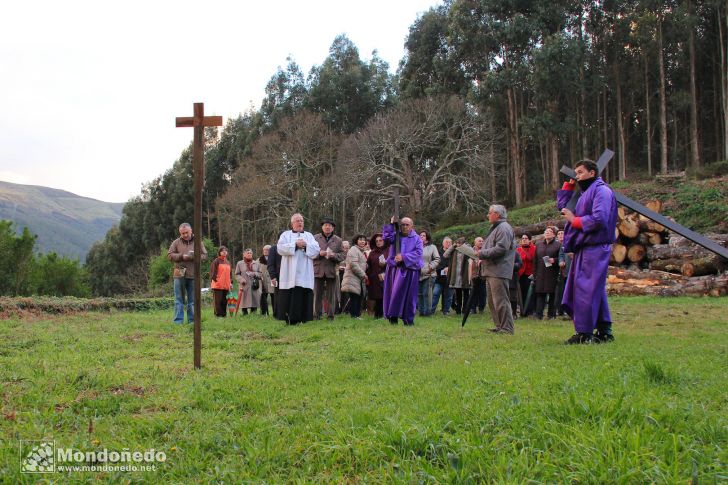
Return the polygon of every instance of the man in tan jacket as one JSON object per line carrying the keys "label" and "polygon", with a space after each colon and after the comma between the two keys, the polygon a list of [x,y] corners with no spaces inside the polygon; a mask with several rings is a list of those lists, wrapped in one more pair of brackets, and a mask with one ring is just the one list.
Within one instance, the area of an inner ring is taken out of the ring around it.
{"label": "man in tan jacket", "polygon": [[[175,263],[173,272],[175,305],[174,323],[180,324],[184,323],[184,311],[186,306],[187,318],[187,323],[193,323],[194,318],[194,237],[192,233],[192,229],[189,223],[184,223],[179,226],[179,231],[180,237],[172,242],[168,251],[168,259]],[[204,245],[201,245],[202,250],[201,261],[207,260],[207,252]]]}

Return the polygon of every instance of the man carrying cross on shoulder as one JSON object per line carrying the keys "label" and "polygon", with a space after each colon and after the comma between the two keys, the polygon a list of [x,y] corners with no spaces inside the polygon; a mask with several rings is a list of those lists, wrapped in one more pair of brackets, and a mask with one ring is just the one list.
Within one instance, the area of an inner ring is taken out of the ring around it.
{"label": "man carrying cross on shoulder", "polygon": [[[570,179],[557,194],[557,206],[566,220],[564,239],[564,251],[574,253],[562,301],[562,308],[573,319],[576,332],[566,343],[573,344],[610,342],[614,340],[612,333],[612,321],[607,301],[606,282],[612,243],[615,241],[615,231],[617,212],[617,203],[613,191],[599,176],[599,166],[591,160],[581,160],[575,166],[576,180]],[[566,208],[573,195],[577,183],[582,192],[573,211]]]}

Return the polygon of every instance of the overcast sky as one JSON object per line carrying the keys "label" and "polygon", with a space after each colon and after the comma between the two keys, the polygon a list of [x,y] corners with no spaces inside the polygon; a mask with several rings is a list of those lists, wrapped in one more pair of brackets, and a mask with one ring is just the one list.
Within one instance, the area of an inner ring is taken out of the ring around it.
{"label": "overcast sky", "polygon": [[127,0],[123,2],[89,1],[28,0],[3,3],[0,30],[0,181],[49,186],[105,201],[123,202],[140,193],[141,185],[168,170],[191,140],[192,128],[175,128],[175,116],[191,116],[194,102],[205,102],[205,114],[232,117],[260,105],[265,85],[279,66],[284,67],[290,54],[305,73],[323,62],[336,35],[345,33],[359,49],[361,58],[368,61],[374,48],[394,73],[404,52],[403,44],[410,26],[421,13],[442,2],[435,0],[399,0],[337,1],[317,0],[249,1]]}

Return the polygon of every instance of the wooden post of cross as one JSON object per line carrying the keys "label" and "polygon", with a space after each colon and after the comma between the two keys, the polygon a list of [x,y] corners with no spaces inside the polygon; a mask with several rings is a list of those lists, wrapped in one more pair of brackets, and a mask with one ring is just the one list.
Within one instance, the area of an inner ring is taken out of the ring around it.
{"label": "wooden post of cross", "polygon": [[193,117],[176,117],[176,127],[194,127],[193,144],[194,205],[193,229],[194,239],[194,277],[195,281],[194,302],[194,327],[193,360],[195,369],[201,368],[201,267],[202,241],[202,194],[204,174],[204,126],[222,126],[222,116],[204,116],[204,103],[193,103]]}

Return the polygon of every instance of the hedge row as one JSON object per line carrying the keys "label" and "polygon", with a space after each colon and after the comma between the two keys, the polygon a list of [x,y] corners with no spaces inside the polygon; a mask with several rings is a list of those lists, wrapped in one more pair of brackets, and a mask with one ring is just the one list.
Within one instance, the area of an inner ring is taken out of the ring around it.
{"label": "hedge row", "polygon": [[62,314],[92,311],[109,311],[113,310],[132,311],[144,311],[169,309],[174,307],[174,299],[170,297],[158,298],[96,298],[88,299],[72,297],[0,297],[0,314],[23,312],[57,314]]}

